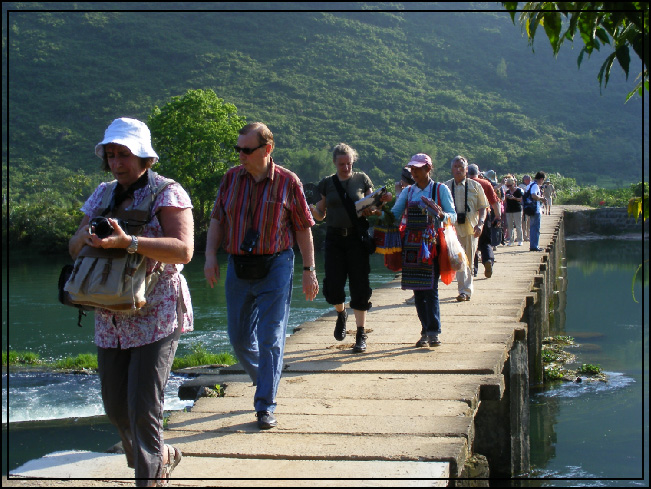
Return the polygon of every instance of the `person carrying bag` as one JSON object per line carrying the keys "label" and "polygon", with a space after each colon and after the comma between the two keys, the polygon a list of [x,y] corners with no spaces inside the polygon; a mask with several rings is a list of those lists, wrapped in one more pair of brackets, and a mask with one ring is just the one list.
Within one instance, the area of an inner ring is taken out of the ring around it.
{"label": "person carrying bag", "polygon": [[[348,145],[340,142],[333,150],[333,162],[336,168],[336,174],[324,178],[317,184],[322,199],[311,208],[314,218],[319,221],[326,220],[327,228],[325,243],[325,276],[323,284],[323,292],[327,302],[333,305],[337,314],[334,336],[337,341],[343,341],[347,334],[346,325],[348,314],[345,307],[346,294],[345,287],[347,280],[350,293],[350,307],[354,312],[357,329],[353,352],[360,353],[366,351],[366,313],[372,305],[370,301],[372,293],[369,280],[370,266],[370,256],[375,250],[375,240],[368,234],[369,224],[365,217],[382,214],[379,210],[369,207],[361,211],[362,217],[357,217],[355,202],[373,193],[373,185],[366,173],[353,171],[353,165],[357,157],[356,151]],[[381,198],[382,202],[391,200],[391,194],[384,194]]]}
{"label": "person carrying bag", "polygon": [[[432,166],[431,158],[422,152],[413,156],[408,164],[415,183],[402,191],[391,210],[396,219],[400,219],[406,210],[407,218],[403,248],[403,258],[401,287],[406,290],[413,290],[417,312],[421,325],[421,337],[415,346],[423,347],[440,345],[441,324],[438,291],[438,285],[442,249],[441,236],[441,223],[446,221],[455,222],[457,217],[449,187],[432,181],[429,176]],[[442,248],[446,248],[451,244],[446,241]],[[446,269],[446,279],[450,275]]]}

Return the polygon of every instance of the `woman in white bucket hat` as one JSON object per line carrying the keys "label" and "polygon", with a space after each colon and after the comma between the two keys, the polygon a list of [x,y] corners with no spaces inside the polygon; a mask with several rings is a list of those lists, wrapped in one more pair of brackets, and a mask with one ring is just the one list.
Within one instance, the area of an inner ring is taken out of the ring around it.
{"label": "woman in white bucket hat", "polygon": [[[115,181],[101,183],[81,208],[85,215],[76,233],[69,242],[69,252],[74,259],[85,249],[120,249],[145,256],[148,274],[162,267],[160,277],[146,298],[146,304],[139,309],[121,312],[97,307],[95,311],[95,341],[98,347],[98,370],[104,407],[109,419],[118,429],[129,466],[135,469],[136,486],[153,486],[166,479],[181,459],[181,451],[163,442],[163,392],[168,379],[180,334],[193,329],[193,316],[189,290],[185,279],[179,271],[191,260],[194,248],[192,206],[189,196],[179,184],[154,173],[150,168],[159,158],[152,147],[150,131],[144,123],[135,119],[120,118],[113,121],[106,130],[103,140],[95,146],[95,154],[103,160],[102,168],[113,175]],[[116,219],[109,218],[108,235],[101,234],[90,222],[97,216],[125,216],[138,207],[147,209],[149,221],[134,231],[129,222],[119,224]],[[108,197],[111,191],[110,205],[105,207]]]}

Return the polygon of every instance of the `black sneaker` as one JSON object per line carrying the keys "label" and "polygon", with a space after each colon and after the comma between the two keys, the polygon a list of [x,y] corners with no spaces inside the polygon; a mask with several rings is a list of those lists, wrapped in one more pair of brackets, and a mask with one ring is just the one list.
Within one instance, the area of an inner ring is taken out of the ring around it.
{"label": "black sneaker", "polygon": [[356,343],[353,348],[354,353],[358,353],[366,351],[367,345],[366,347],[366,342],[367,336],[364,332],[364,329],[359,329],[357,330],[356,337]]}
{"label": "black sneaker", "polygon": [[417,342],[415,346],[418,347],[427,347],[429,343],[428,342],[428,338],[427,334],[422,334],[421,339]]}
{"label": "black sneaker", "polygon": [[260,411],[256,413],[256,417],[258,418],[257,422],[258,428],[263,430],[272,428],[277,425],[277,421],[272,412],[266,411]]}
{"label": "black sneaker", "polygon": [[336,322],[336,326],[334,332],[334,336],[336,340],[341,341],[345,340],[346,334],[346,323],[348,314],[344,308],[344,311],[338,313],[338,317]]}

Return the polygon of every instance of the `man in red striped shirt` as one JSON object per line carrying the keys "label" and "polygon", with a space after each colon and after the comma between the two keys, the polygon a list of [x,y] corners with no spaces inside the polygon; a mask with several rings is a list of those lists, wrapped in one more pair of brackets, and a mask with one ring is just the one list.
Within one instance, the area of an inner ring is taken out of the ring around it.
{"label": "man in red striped shirt", "polygon": [[260,429],[270,429],[278,424],[273,414],[276,407],[275,398],[282,371],[283,357],[293,278],[294,260],[293,245],[297,243],[303,260],[303,292],[308,300],[313,300],[318,292],[311,227],[315,224],[304,195],[301,182],[294,173],[275,164],[271,156],[274,146],[273,135],[266,125],[258,122],[249,124],[240,130],[236,146],[241,164],[227,171],[222,180],[211,216],[207,239],[204,274],[211,287],[219,281],[220,273],[216,253],[220,246],[229,254],[225,285],[226,293],[229,338],[239,361],[256,386],[254,405]]}

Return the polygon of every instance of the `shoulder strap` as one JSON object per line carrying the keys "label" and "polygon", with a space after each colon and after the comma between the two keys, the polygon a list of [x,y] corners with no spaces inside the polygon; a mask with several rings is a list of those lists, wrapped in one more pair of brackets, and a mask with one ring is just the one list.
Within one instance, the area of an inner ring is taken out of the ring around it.
{"label": "shoulder strap", "polygon": [[[436,201],[439,206],[441,206],[441,204],[439,188],[441,184],[437,182],[433,182],[434,184],[432,188],[432,193],[431,198]],[[436,198],[435,200],[435,196],[436,194]]]}
{"label": "shoulder strap", "polygon": [[341,199],[345,209],[347,212],[351,221],[355,227],[360,228],[360,220],[357,216],[353,202],[343,188],[336,174],[331,177],[333,182],[333,183]]}
{"label": "shoulder strap", "polygon": [[131,227],[128,229],[135,234],[139,234],[144,226],[148,224],[153,218],[153,209],[156,199],[165,188],[174,182],[173,180],[164,178],[158,184],[156,180],[158,176],[154,171],[148,169],[148,180],[147,187],[149,191],[149,196],[144,198],[138,205],[128,210],[114,211],[114,197],[117,184],[116,180],[107,184],[106,190],[102,198],[101,208],[103,208],[100,215],[103,216],[111,215],[113,217],[118,217],[127,221]]}

